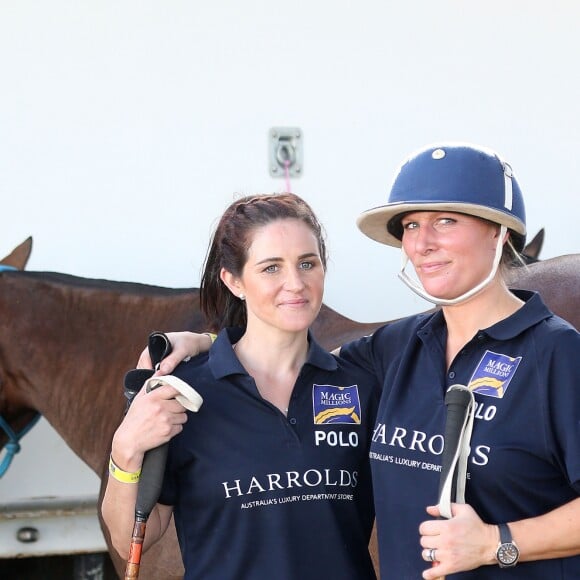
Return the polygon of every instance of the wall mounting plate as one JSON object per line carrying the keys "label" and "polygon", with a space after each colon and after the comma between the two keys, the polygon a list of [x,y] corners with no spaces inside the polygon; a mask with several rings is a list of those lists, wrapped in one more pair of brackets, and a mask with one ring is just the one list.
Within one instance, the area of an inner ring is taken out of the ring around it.
{"label": "wall mounting plate", "polygon": [[269,132],[269,172],[272,177],[284,177],[286,174],[286,165],[288,170],[288,174],[293,177],[299,177],[303,172],[303,135],[301,129],[294,127],[272,127]]}

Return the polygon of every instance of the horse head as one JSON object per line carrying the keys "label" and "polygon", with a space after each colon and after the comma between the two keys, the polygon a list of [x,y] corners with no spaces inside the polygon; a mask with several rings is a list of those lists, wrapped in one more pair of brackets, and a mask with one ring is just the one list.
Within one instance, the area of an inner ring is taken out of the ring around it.
{"label": "horse head", "polygon": [[[8,467],[14,455],[20,450],[19,439],[32,428],[40,416],[37,410],[33,408],[19,390],[15,389],[10,379],[6,374],[6,366],[2,364],[5,353],[0,352],[0,449],[5,446],[6,453],[0,465],[0,478]],[[3,272],[19,270],[24,270],[30,256],[32,248],[32,237],[28,237],[8,255],[0,261],[0,277]]]}

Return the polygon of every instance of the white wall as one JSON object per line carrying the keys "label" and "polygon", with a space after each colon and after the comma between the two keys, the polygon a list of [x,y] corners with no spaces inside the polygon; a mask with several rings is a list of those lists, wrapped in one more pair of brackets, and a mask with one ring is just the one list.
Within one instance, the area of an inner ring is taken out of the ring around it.
{"label": "white wall", "polygon": [[197,286],[211,226],[236,193],[282,191],[285,181],[268,177],[267,132],[273,126],[298,126],[304,131],[304,177],[292,180],[292,189],[309,200],[327,226],[332,260],[327,283],[326,303],[357,321],[386,320],[429,307],[396,280],[399,252],[364,238],[353,223],[359,212],[385,202],[388,184],[398,162],[415,148],[439,139],[471,140],[495,148],[513,165],[526,196],[530,234],[546,227],[544,258],[580,250],[576,204],[580,183],[575,158],[580,148],[579,4],[571,0],[408,1],[340,0],[277,1],[271,0],[157,1],[89,0],[0,0],[0,195],[3,203],[0,256],[32,234],[35,243],[29,269],[172,286]]}

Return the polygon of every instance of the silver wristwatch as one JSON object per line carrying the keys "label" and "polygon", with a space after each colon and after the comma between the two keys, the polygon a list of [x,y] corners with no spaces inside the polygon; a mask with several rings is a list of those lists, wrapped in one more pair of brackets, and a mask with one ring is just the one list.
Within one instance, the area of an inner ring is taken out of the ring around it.
{"label": "silver wristwatch", "polygon": [[515,566],[520,558],[519,549],[513,540],[508,524],[498,524],[500,539],[496,552],[496,558],[501,569]]}

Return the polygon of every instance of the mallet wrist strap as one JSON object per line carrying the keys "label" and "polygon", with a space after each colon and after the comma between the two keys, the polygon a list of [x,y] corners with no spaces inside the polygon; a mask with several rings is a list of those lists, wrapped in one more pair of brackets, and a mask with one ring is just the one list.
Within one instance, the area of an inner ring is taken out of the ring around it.
{"label": "mallet wrist strap", "polygon": [[109,472],[112,477],[118,481],[124,483],[138,483],[140,478],[141,473],[141,469],[135,472],[128,472],[121,469],[114,461],[111,453],[109,460]]}

